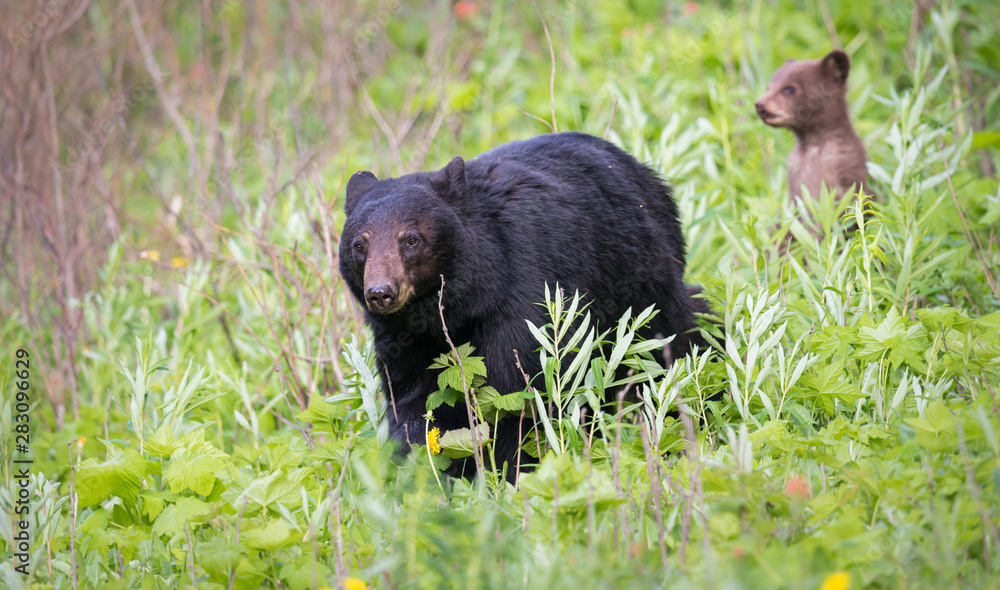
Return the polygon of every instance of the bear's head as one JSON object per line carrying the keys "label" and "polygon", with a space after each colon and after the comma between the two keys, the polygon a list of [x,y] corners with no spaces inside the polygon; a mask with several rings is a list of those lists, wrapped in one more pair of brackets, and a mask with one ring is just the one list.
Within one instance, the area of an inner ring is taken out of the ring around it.
{"label": "bear's head", "polygon": [[768,85],[766,93],[755,103],[756,111],[763,122],[774,127],[784,127],[801,132],[838,123],[846,114],[846,82],[850,68],[850,59],[846,53],[836,49],[822,59],[797,61],[790,59],[775,72]]}
{"label": "bear's head", "polygon": [[430,173],[417,173],[391,179],[379,180],[369,171],[356,172],[347,182],[345,209],[347,217],[341,237],[339,253],[341,273],[354,295],[374,314],[390,314],[401,310],[409,303],[436,292],[440,285],[440,275],[447,275],[457,251],[464,230],[458,213],[466,195],[465,161],[457,156],[444,169]]}

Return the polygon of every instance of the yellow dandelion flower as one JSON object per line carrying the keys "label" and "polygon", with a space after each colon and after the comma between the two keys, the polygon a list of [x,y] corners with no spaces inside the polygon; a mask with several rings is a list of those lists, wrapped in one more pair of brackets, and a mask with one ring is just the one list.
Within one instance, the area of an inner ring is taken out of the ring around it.
{"label": "yellow dandelion flower", "polygon": [[159,251],[155,250],[144,251],[140,252],[140,258],[147,259],[151,261],[156,262],[160,261],[160,255]]}
{"label": "yellow dandelion flower", "polygon": [[832,574],[827,577],[822,584],[821,590],[848,590],[850,586],[850,573],[841,571]]}
{"label": "yellow dandelion flower", "polygon": [[177,268],[183,268],[188,266],[188,260],[183,257],[171,257],[171,263],[172,267]]}
{"label": "yellow dandelion flower", "polygon": [[79,437],[78,441],[77,442],[79,446],[83,446],[84,445],[86,441],[86,437]]}
{"label": "yellow dandelion flower", "polygon": [[367,590],[367,584],[363,580],[356,578],[352,577],[348,577],[344,582],[344,586],[346,590]]}
{"label": "yellow dandelion flower", "polygon": [[436,427],[427,432],[427,443],[431,454],[435,455],[441,453],[441,448],[439,443],[440,433],[440,429]]}

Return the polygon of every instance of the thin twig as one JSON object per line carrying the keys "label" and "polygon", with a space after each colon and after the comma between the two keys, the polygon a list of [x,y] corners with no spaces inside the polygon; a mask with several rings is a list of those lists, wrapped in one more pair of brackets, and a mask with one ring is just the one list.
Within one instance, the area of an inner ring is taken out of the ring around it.
{"label": "thin twig", "polygon": [[[515,348],[513,351],[515,358],[516,365],[525,380],[526,388],[531,390],[533,393],[537,393],[530,383],[529,379],[522,366],[520,361],[518,352]],[[539,437],[536,430],[536,450],[540,461],[542,457],[542,452]],[[534,419],[535,415],[534,405],[528,404],[532,411],[533,423],[537,428],[537,419]]]}
{"label": "thin twig", "polygon": [[944,164],[946,176],[953,201],[968,238],[971,244],[977,260],[981,267],[989,287],[994,297],[998,297],[998,290],[989,272],[989,267],[983,259],[981,253],[983,247],[976,234],[971,231],[962,212],[953,186],[951,174],[946,157],[944,157],[942,145],[940,138],[937,138],[936,143]]}
{"label": "thin twig", "polygon": [[389,391],[390,404],[392,408],[394,417],[398,423],[398,415],[395,402],[394,395],[392,387],[391,379],[388,372],[388,368],[383,364],[383,368],[386,378],[386,384]]}
{"label": "thin twig", "polygon": [[[663,570],[668,571],[669,565],[665,543],[665,531],[662,512],[660,493],[662,486],[662,479],[659,474],[659,459],[657,455],[655,470],[653,465],[654,455],[651,449],[647,422],[644,417],[640,422],[640,434],[644,452],[646,459],[647,475],[650,481],[658,533],[657,537]],[[683,561],[683,546],[682,548],[682,563]]]}
{"label": "thin twig", "polygon": [[482,456],[482,449],[478,429],[474,419],[472,400],[470,397],[470,389],[466,377],[465,369],[460,356],[449,334],[444,316],[443,299],[443,293],[445,285],[445,280],[443,274],[440,274],[441,288],[439,292],[438,309],[443,330],[444,335],[455,358],[460,371],[467,409],[469,423],[476,452],[473,454],[477,465],[477,469],[480,474],[484,474],[484,462]]}
{"label": "thin twig", "polygon": [[315,451],[311,439],[300,423],[294,411],[289,402],[285,393],[285,388],[282,376],[280,370],[276,370],[281,388],[281,394],[291,414],[296,426],[301,433],[311,453]]}
{"label": "thin twig", "polygon": [[72,445],[78,441],[70,441],[68,444],[71,473],[69,485],[70,509],[70,536],[71,564],[72,582],[74,590],[78,588],[77,570],[75,548],[75,530],[77,515],[77,497],[74,490],[75,470],[75,465],[73,459]]}
{"label": "thin twig", "polygon": [[344,546],[343,535],[341,529],[340,492],[345,475],[349,464],[351,445],[353,439],[354,431],[352,425],[349,431],[349,436],[345,449],[344,462],[337,482],[337,486],[335,490],[331,490],[331,495],[334,495],[333,502],[333,508],[331,511],[331,517],[335,519],[335,523],[331,523],[336,527],[335,547],[337,552],[335,563],[336,574],[338,585],[344,584],[344,562],[343,558]]}
{"label": "thin twig", "polygon": [[[698,445],[693,425],[693,421],[685,406],[679,412],[688,444],[688,458],[690,462],[693,458],[696,462],[691,475],[691,504],[697,503],[695,507],[698,512],[702,528],[703,555],[709,555],[711,547],[710,534],[704,499],[704,483],[700,473],[704,465]],[[711,576],[713,571],[708,570],[706,575]],[[709,579],[708,587],[714,586]]]}
{"label": "thin twig", "polygon": [[184,529],[189,549],[189,555],[190,567],[189,571],[193,588],[197,589],[197,578],[195,572],[194,548],[188,523],[184,523]]}
{"label": "thin twig", "polygon": [[136,7],[134,0],[126,0],[130,19],[136,41],[148,71],[153,80],[155,89],[167,115],[173,122],[193,158],[196,153],[196,147],[194,138],[187,124],[177,108],[179,101],[165,92],[163,88],[163,76],[155,58],[154,54],[142,28],[141,18]]}

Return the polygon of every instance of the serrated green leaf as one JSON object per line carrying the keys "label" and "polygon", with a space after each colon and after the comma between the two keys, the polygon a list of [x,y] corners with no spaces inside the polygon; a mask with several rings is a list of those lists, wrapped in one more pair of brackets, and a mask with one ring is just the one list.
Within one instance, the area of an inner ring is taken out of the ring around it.
{"label": "serrated green leaf", "polygon": [[855,327],[828,325],[812,335],[809,344],[809,350],[817,353],[826,358],[846,358],[851,355],[858,340]]}
{"label": "serrated green leaf", "polygon": [[273,551],[283,545],[291,536],[288,524],[282,519],[278,519],[270,522],[264,527],[246,531],[241,534],[241,542],[245,543],[248,548],[264,551]]}
{"label": "serrated green leaf", "polygon": [[805,394],[815,398],[826,414],[831,416],[835,413],[836,405],[833,400],[837,400],[847,408],[852,408],[863,395],[858,382],[846,378],[842,363],[822,365],[814,374],[806,376],[803,381],[812,391]]}
{"label": "serrated green leaf", "polygon": [[79,537],[79,539],[86,540],[88,549],[95,550],[97,554],[105,554],[113,543],[113,539],[108,530],[108,512],[103,508],[98,508],[78,526],[76,533]]}
{"label": "serrated green leaf", "polygon": [[[441,448],[441,454],[449,458],[455,459],[470,456],[474,454],[476,447],[476,442],[473,436],[473,432],[468,428],[448,431],[443,434],[439,440],[439,444]],[[478,424],[477,431],[479,442],[481,446],[491,442],[489,424]]]}
{"label": "serrated green leaf", "polygon": [[264,476],[252,480],[242,489],[238,486],[232,487],[223,494],[237,510],[242,505],[243,497],[247,498],[251,507],[267,508],[279,503],[286,506],[291,506],[300,501],[299,494],[302,479],[308,475],[309,470],[297,470],[288,473],[276,471]]}
{"label": "serrated green leaf", "polygon": [[474,356],[470,356],[462,359],[462,362],[466,375],[467,380],[472,376],[487,376],[487,371],[483,357]]}
{"label": "serrated green leaf", "polygon": [[497,419],[506,413],[498,411],[493,402],[500,394],[496,389],[490,386],[481,386],[475,390],[475,395],[476,403],[483,418],[491,423],[495,423]]}
{"label": "serrated green leaf", "polygon": [[922,417],[904,419],[906,423],[913,427],[916,432],[916,438],[917,444],[929,450],[942,452],[956,449],[958,444],[957,429],[958,420],[947,406],[940,399],[936,399],[927,406]]}
{"label": "serrated green leaf", "polygon": [[177,503],[167,506],[157,518],[153,524],[152,529],[153,533],[160,536],[164,535],[173,536],[182,532],[185,524],[199,517],[206,515],[211,512],[209,504],[199,499],[190,497],[182,497]]}
{"label": "serrated green leaf", "polygon": [[239,562],[245,549],[243,543],[233,543],[221,535],[204,542],[199,542],[195,547],[198,564],[210,573],[218,576],[227,575]]}
{"label": "serrated green leaf", "polygon": [[322,397],[317,395],[311,395],[307,409],[296,414],[299,421],[304,422],[322,423],[332,421],[336,415],[336,409],[332,404],[326,403]]}
{"label": "serrated green leaf", "polygon": [[524,408],[525,400],[521,392],[510,393],[512,394],[500,395],[493,399],[493,405],[502,410],[509,412],[519,412]]}
{"label": "serrated green leaf", "polygon": [[178,495],[168,490],[147,490],[140,495],[143,501],[142,508],[142,513],[146,515],[150,521],[155,520],[164,509],[168,503],[176,502]]}
{"label": "serrated green leaf", "polygon": [[178,449],[171,457],[170,463],[163,474],[173,492],[178,493],[188,489],[202,495],[208,495],[214,486],[216,474],[225,468],[227,455],[216,449],[211,445],[206,443],[193,449]]}
{"label": "serrated green leaf", "polygon": [[135,502],[143,480],[147,472],[147,460],[133,449],[124,450],[114,445],[108,445],[108,451],[106,460],[86,459],[80,466],[75,476],[75,491],[78,495],[78,502],[81,507],[93,506],[113,496],[119,497],[130,504]]}
{"label": "serrated green leaf", "polygon": [[940,308],[918,309],[916,312],[919,319],[928,330],[936,330],[942,328],[951,329],[962,315],[957,309],[950,307],[938,307]]}
{"label": "serrated green leaf", "polygon": [[519,483],[520,490],[528,497],[537,497],[556,502],[559,511],[576,511],[585,510],[592,506],[599,510],[605,509],[622,503],[624,499],[618,498],[614,485],[608,472],[594,469],[580,461],[579,457],[569,453],[557,454],[550,451],[545,457],[536,471],[522,476]]}
{"label": "serrated green leaf", "polygon": [[437,391],[428,396],[426,403],[426,410],[431,412],[444,403],[453,408],[457,401],[463,399],[464,395],[462,392],[450,387],[446,387]]}
{"label": "serrated green leaf", "polygon": [[926,339],[924,327],[918,324],[907,327],[895,308],[891,308],[885,319],[876,326],[859,328],[858,339],[862,347],[857,354],[858,358],[865,362],[875,362],[887,357],[894,369],[904,362],[918,372],[926,372],[926,364],[921,355],[929,345]]}
{"label": "serrated green leaf", "polygon": [[181,447],[183,443],[175,438],[173,432],[172,427],[164,421],[157,429],[145,442],[144,447],[145,454],[163,458],[169,457],[175,450]]}

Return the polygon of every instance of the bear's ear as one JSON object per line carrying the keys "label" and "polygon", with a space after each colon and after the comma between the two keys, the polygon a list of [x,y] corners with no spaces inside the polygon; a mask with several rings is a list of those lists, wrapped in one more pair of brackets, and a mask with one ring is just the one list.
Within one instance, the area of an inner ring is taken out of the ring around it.
{"label": "bear's ear", "polygon": [[458,204],[464,201],[466,190],[465,162],[461,156],[456,156],[441,170],[432,174],[430,178],[431,183],[442,199],[453,204]]}
{"label": "bear's ear", "polygon": [[821,69],[826,76],[842,84],[847,80],[850,68],[850,58],[843,50],[834,50],[822,59],[821,64]]}
{"label": "bear's ear", "polygon": [[378,180],[370,171],[358,171],[347,182],[346,190],[345,213],[349,216],[357,204],[361,196],[369,190]]}

